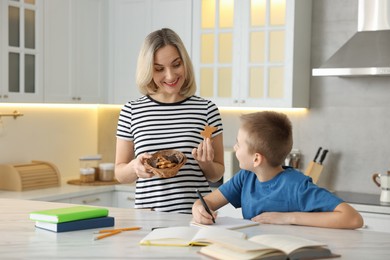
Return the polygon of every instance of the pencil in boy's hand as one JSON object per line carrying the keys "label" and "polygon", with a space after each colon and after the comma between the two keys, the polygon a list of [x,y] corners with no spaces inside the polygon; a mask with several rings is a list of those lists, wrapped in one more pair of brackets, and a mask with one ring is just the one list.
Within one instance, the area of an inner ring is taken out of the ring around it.
{"label": "pencil in boy's hand", "polygon": [[98,236],[94,238],[94,240],[98,240],[114,235],[118,234],[122,232],[121,230],[116,230],[108,233],[106,233],[103,235]]}
{"label": "pencil in boy's hand", "polygon": [[203,206],[206,210],[208,213],[209,214],[211,215],[213,223],[215,223],[215,219],[212,213],[211,212],[211,211],[205,201],[203,197],[198,189],[196,189],[196,192]]}

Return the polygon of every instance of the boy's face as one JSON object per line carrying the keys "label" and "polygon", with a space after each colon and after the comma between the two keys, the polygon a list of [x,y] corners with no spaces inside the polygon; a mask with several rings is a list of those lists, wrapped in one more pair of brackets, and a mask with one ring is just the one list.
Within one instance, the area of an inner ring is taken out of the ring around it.
{"label": "boy's face", "polygon": [[239,128],[237,136],[236,144],[234,146],[234,151],[235,149],[236,156],[239,162],[239,167],[242,169],[252,171],[253,169],[253,163],[254,155],[250,153],[249,154],[249,149],[246,141],[248,136],[245,130],[241,128]]}

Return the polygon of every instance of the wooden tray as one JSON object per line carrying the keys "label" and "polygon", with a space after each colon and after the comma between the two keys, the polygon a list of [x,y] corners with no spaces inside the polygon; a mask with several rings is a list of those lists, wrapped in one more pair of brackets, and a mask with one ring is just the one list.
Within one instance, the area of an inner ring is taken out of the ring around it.
{"label": "wooden tray", "polygon": [[72,180],[68,180],[67,183],[70,184],[74,185],[89,186],[94,186],[111,185],[115,185],[120,183],[116,180],[110,181],[96,181],[87,183],[83,182],[82,183],[80,179],[76,179]]}

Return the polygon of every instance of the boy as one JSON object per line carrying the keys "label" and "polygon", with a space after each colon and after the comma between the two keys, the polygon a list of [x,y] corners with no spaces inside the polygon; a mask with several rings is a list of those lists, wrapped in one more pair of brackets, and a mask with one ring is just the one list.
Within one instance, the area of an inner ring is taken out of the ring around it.
{"label": "boy", "polygon": [[[214,218],[218,217],[215,211],[230,202],[236,208],[242,207],[243,218],[261,223],[276,224],[288,224],[332,228],[355,229],[363,226],[363,220],[360,214],[352,207],[328,191],[313,184],[311,178],[292,168],[281,166],[284,160],[292,148],[292,127],[290,121],[285,114],[269,111],[264,111],[241,116],[241,125],[238,131],[236,143],[234,147],[241,170],[235,176],[212,193],[204,197],[207,204],[211,210]],[[212,217],[205,209],[198,199],[194,204],[192,210],[194,221],[205,224],[213,224]]]}

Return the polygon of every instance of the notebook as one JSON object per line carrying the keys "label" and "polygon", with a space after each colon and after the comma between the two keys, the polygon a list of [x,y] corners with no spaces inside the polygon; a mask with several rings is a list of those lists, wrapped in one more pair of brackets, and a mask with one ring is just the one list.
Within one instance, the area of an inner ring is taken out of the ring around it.
{"label": "notebook", "polygon": [[87,206],[75,206],[71,207],[68,207],[51,209],[31,212],[30,215],[30,219],[32,220],[46,222],[55,223],[59,223],[78,220],[92,218],[100,217],[104,217],[108,216],[108,209],[104,208]]}
{"label": "notebook", "polygon": [[36,221],[35,226],[35,227],[55,232],[64,232],[80,230],[98,228],[106,227],[110,227],[115,225],[115,221],[114,217],[106,216],[108,217],[103,217],[86,219],[66,222],[59,223],[55,223]]}

